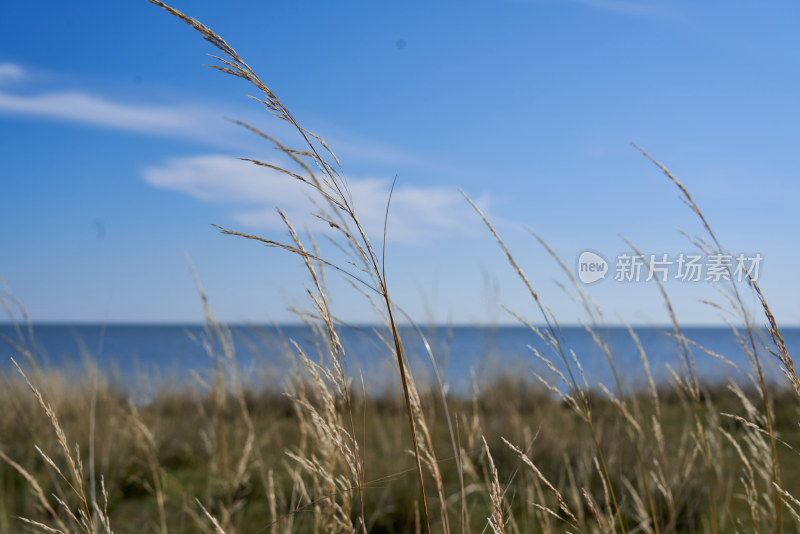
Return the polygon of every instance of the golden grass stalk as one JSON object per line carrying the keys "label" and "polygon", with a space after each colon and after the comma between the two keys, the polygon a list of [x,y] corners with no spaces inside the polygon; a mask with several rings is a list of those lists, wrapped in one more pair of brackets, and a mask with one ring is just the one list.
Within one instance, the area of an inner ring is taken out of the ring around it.
{"label": "golden grass stalk", "polygon": [[503,494],[500,487],[497,470],[488,445],[484,436],[482,437],[484,448],[489,466],[490,482],[490,497],[492,504],[492,512],[488,520],[489,526],[495,534],[505,534],[505,528]]}
{"label": "golden grass stalk", "polygon": [[[359,260],[368,267],[367,271],[373,280],[368,285],[380,295],[384,303],[390,326],[405,399],[411,437],[414,447],[420,493],[422,522],[426,533],[429,529],[428,510],[417,434],[406,373],[404,351],[394,317],[394,306],[389,296],[386,279],[384,258],[379,258],[358,218],[346,183],[339,173],[341,167],[337,158],[321,138],[301,126],[278,98],[225,40],[203,24],[158,0],[148,0],[196,29],[204,38],[223,53],[225,57],[212,56],[221,64],[210,66],[223,72],[246,80],[260,91],[262,98],[252,97],[264,105],[268,111],[278,118],[292,125],[305,142],[305,148],[299,150],[289,148],[280,143],[275,143],[275,147],[303,169],[305,176],[284,168],[277,170],[310,186],[327,205],[327,209],[321,209],[317,216],[342,234],[346,243],[354,249]],[[294,244],[283,243],[230,232],[223,229],[224,233],[240,235],[278,247],[298,255],[306,261],[310,259],[329,265],[359,281],[359,277],[346,269],[308,253]],[[324,150],[336,163],[331,163],[320,155]],[[261,162],[253,161],[257,164],[271,166]],[[348,227],[352,222],[355,232]]]}
{"label": "golden grass stalk", "polygon": [[[95,534],[99,532],[111,533],[110,523],[96,504],[95,496],[88,493],[85,484],[85,475],[79,449],[76,443],[75,452],[71,451],[66,435],[51,404],[47,402],[38,388],[34,386],[17,362],[12,357],[12,362],[48,419],[67,465],[67,475],[54,460],[36,445],[34,447],[44,461],[70,489],[72,493],[78,500],[78,507],[75,511],[59,496],[53,495],[60,508],[80,531],[90,534]],[[40,522],[25,518],[20,519],[47,531],[70,532],[65,523],[60,519],[53,506],[49,504],[40,486],[31,473],[0,451],[0,457],[20,473],[31,486],[39,502],[54,519],[59,530],[53,529]],[[103,492],[107,502],[104,486]]]}
{"label": "golden grass stalk", "polygon": [[[588,388],[581,387],[573,371],[569,360],[566,356],[563,346],[559,339],[561,330],[555,318],[540,298],[538,293],[533,287],[524,271],[519,266],[505,243],[481,209],[461,190],[462,195],[475,211],[487,227],[498,244],[517,275],[520,278],[539,309],[547,327],[547,331],[543,332],[539,329],[533,328],[534,332],[542,338],[560,358],[564,364],[569,377],[569,382],[560,372],[556,371],[560,377],[568,386],[572,393],[570,398],[573,407],[586,422],[591,434],[599,462],[602,467],[616,515],[619,520],[619,525],[622,532],[626,531],[624,519],[612,484],[605,456],[599,442],[595,427],[592,421],[591,405]],[[556,370],[555,366],[549,363],[550,369]],[[546,358],[542,358],[546,363],[550,362]],[[558,391],[554,386],[553,390]]]}
{"label": "golden grass stalk", "polygon": [[[762,399],[762,404],[769,436],[773,501],[775,522],[775,532],[779,533],[783,531],[781,496],[777,488],[781,485],[779,464],[773,425],[773,417],[769,390],[766,383],[752,323],[742,297],[736,284],[731,282],[731,290],[736,309],[741,315],[750,345],[748,353],[751,356]],[[749,271],[745,270],[747,283],[757,296],[767,321],[767,328],[777,351],[772,353],[778,360],[785,375],[796,392],[800,395],[800,381],[795,372],[793,359],[789,354],[781,331],[760,287]],[[634,147],[646,158],[659,168],[664,175],[678,188],[681,194],[681,199],[699,219],[713,244],[708,246],[706,253],[712,252],[722,254],[725,250],[700,209],[685,186],[662,164],[633,142]],[[676,326],[676,334],[680,334]],[[670,307],[671,316],[674,316]]]}
{"label": "golden grass stalk", "polygon": [[[524,451],[504,438],[502,438],[504,442],[533,472],[539,480],[555,498],[559,507],[568,519],[575,527],[580,529],[580,525],[578,520],[564,499],[561,493],[542,473]],[[563,519],[561,515],[549,509],[546,509],[556,517]]]}

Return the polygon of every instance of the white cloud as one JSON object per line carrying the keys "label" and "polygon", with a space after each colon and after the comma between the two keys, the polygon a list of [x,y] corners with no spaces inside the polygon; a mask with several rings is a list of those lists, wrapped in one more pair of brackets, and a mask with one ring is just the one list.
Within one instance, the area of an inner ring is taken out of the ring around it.
{"label": "white cloud", "polygon": [[[53,91],[36,94],[21,94],[0,89],[0,115],[63,121],[101,128],[194,140],[225,148],[248,146],[264,147],[264,141],[239,126],[225,120],[226,112],[198,106],[170,106],[141,103],[136,104],[117,101],[86,91]],[[350,161],[371,162],[414,165],[430,168],[434,166],[431,162],[422,161],[410,154],[371,142],[350,142],[345,139],[337,139],[335,144]],[[6,80],[25,78],[27,72],[17,65],[0,63],[0,86]],[[296,131],[282,121],[271,123],[269,133],[284,139],[297,135]],[[228,112],[226,115],[235,117],[237,113]],[[258,108],[247,108],[248,113]]]}
{"label": "white cloud", "polygon": [[334,137],[327,140],[338,158],[343,161],[351,161],[368,162],[384,164],[420,167],[430,169],[437,166],[436,162],[430,161],[415,154],[368,140],[349,137]]}
{"label": "white cloud", "polygon": [[11,63],[0,63],[0,83],[19,80],[25,78],[26,74],[23,68],[18,65]]}
{"label": "white cloud", "polygon": [[[224,120],[224,113],[200,106],[175,106],[124,102],[83,90],[57,90],[34,93],[1,89],[0,94],[0,115],[70,122],[94,127],[198,141],[226,149],[236,147],[264,148],[265,141],[242,128]],[[184,192],[205,201],[222,202],[238,207],[234,214],[236,220],[253,227],[277,227],[281,223],[272,206],[281,206],[300,226],[314,222],[307,215],[311,210],[306,197],[311,190],[278,173],[220,156],[176,159],[160,167],[146,170],[146,179],[154,185]],[[394,193],[390,218],[390,231],[396,240],[465,232],[464,215],[472,215],[465,202],[455,190],[433,187],[404,186],[403,181]],[[385,165],[422,168],[430,172],[453,173],[438,162],[371,141],[360,139],[337,138],[334,146],[347,161]],[[349,185],[364,225],[372,230],[382,228],[385,207],[391,184],[389,179],[364,178],[351,180]],[[29,78],[27,69],[13,63],[0,63],[0,81]],[[298,134],[281,120],[271,123],[269,133],[284,140]]]}
{"label": "white cloud", "polygon": [[[243,225],[258,229],[284,229],[283,225],[274,208],[279,206],[297,228],[323,229],[324,225],[312,216],[313,205],[309,197],[318,199],[310,187],[276,171],[220,155],[173,158],[161,166],[148,168],[143,171],[144,180],[156,187],[177,191],[207,202],[219,203],[231,206],[233,218]],[[392,196],[388,225],[388,238],[396,241],[419,242],[480,231],[480,221],[457,190],[443,187],[425,186],[410,186],[398,184]],[[367,232],[374,238],[382,236],[385,211],[392,180],[380,178],[348,178],[347,183],[356,213]]]}
{"label": "white cloud", "polygon": [[[13,91],[3,88],[0,92],[0,115],[68,122],[94,127],[198,141],[226,149],[247,147],[260,148],[265,147],[265,141],[242,128],[225,120],[225,116],[236,118],[248,115],[256,120],[271,118],[256,106],[229,109],[225,106],[214,107],[201,105],[159,105],[143,102],[137,103],[125,102],[84,90],[53,90],[36,92],[17,90]],[[343,161],[385,165],[420,168],[435,172],[452,173],[453,169],[444,166],[439,162],[392,147],[346,134],[336,138],[332,145]],[[14,63],[0,63],[0,88],[5,82],[31,78],[29,70]],[[297,137],[297,132],[283,121],[272,121],[265,131],[285,141]]]}
{"label": "white cloud", "polygon": [[[85,92],[52,92],[28,96],[16,95],[0,91],[0,113],[56,119],[88,124],[95,126],[145,133],[196,138],[206,136],[212,116],[208,111],[149,105],[133,105],[114,102]],[[216,122],[221,122],[221,117],[215,116]]]}

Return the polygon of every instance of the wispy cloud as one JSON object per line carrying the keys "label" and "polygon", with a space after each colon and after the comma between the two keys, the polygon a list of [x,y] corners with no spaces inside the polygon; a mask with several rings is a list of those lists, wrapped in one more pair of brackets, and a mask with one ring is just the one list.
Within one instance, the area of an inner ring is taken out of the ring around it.
{"label": "wispy cloud", "polygon": [[0,63],[0,83],[3,83],[11,81],[16,81],[25,78],[26,74],[24,69],[20,66],[16,64],[10,63]]}
{"label": "wispy cloud", "polygon": [[193,140],[224,147],[231,147],[231,134],[239,133],[240,129],[224,120],[224,113],[209,106],[173,105],[160,105],[144,102],[135,103],[106,97],[88,90],[36,90],[29,81],[34,79],[27,68],[11,63],[0,63],[0,86],[23,80],[28,81],[25,87],[6,88],[0,89],[0,117],[7,116],[73,123],[98,128],[139,133],[149,135]]}
{"label": "wispy cloud", "polygon": [[[0,90],[0,116],[4,115],[62,121],[101,128],[198,141],[224,148],[263,146],[263,141],[224,119],[225,113],[219,110],[215,111],[208,107],[168,106],[117,101],[85,91],[55,91],[36,94],[16,94],[6,90]],[[437,167],[436,163],[396,149],[370,141],[354,141],[341,136],[333,140],[338,155],[351,162],[385,165],[432,169]],[[273,123],[269,133],[282,138],[298,135],[283,123]],[[3,65],[0,65],[0,85],[3,79]],[[7,65],[10,79],[13,65]]]}
{"label": "wispy cloud", "polygon": [[[280,207],[295,226],[321,230],[324,225],[312,216],[313,205],[309,197],[313,192],[311,188],[280,173],[226,156],[218,155],[207,155],[172,159],[160,166],[146,168],[143,172],[144,181],[156,187],[177,191],[201,200],[231,206],[233,219],[248,227],[256,229],[284,229],[283,225],[274,207]],[[404,242],[422,242],[480,231],[479,221],[457,190],[441,187],[401,185],[395,188],[392,198],[388,224],[388,239]],[[386,204],[389,198],[391,180],[383,178],[348,178],[347,184],[361,222],[369,234],[376,237],[382,234]]]}
{"label": "wispy cloud", "polygon": [[[0,90],[0,115],[65,122],[99,128],[199,141],[222,148],[263,147],[263,142],[243,129],[224,120],[225,116],[236,118],[251,116],[262,117],[254,107],[243,108],[238,111],[227,109],[223,111],[223,106],[197,105],[157,105],[145,102],[134,103],[107,97],[88,90],[36,90],[29,87],[12,89],[5,87]],[[371,141],[355,140],[345,134],[333,139],[338,155],[352,162],[386,165],[435,168],[436,164],[400,150]],[[0,87],[31,78],[29,70],[15,63],[0,63]],[[298,135],[283,122],[273,122],[268,132],[283,139]]]}
{"label": "wispy cloud", "polygon": [[50,92],[34,95],[18,95],[0,91],[0,114],[29,116],[75,122],[94,126],[149,134],[195,138],[207,137],[212,134],[209,125],[212,121],[221,122],[219,115],[214,116],[207,111],[161,106],[122,103],[109,100],[87,92],[73,91]]}
{"label": "wispy cloud", "polygon": [[[11,63],[0,63],[0,115],[48,121],[68,122],[90,127],[195,141],[224,150],[264,150],[264,141],[242,128],[224,120],[225,115],[235,118],[248,115],[262,118],[257,108],[244,108],[240,111],[226,110],[209,105],[159,105],[146,102],[128,102],[85,90],[37,90],[28,83],[23,87],[2,87],[3,80],[34,79],[27,68]],[[268,196],[264,196],[265,171],[232,173],[229,167],[218,169],[217,160],[203,160],[203,165],[210,165],[205,174],[191,164],[195,160],[182,160],[149,171],[153,177],[163,176],[169,188],[182,190],[204,200],[217,201],[224,199],[231,204],[250,205],[257,199],[262,208],[236,212],[237,220],[252,226],[269,226],[278,224],[272,205],[293,206],[291,199],[303,198],[302,191],[298,192],[296,186],[283,180],[272,180]],[[428,235],[444,232],[455,219],[455,205],[461,206],[462,200],[454,191],[432,188],[401,187],[394,194],[393,216],[404,217],[403,225],[393,230],[399,235],[412,234],[404,229],[415,225],[414,209],[427,214],[418,220],[432,227],[422,233]],[[452,173],[451,169],[439,162],[386,145],[340,133],[333,138],[329,138],[337,154],[346,163],[389,170],[387,174],[410,168],[423,169],[429,172]],[[362,218],[375,207],[370,220],[383,220],[383,207],[388,197],[390,185],[387,179],[360,179],[350,184],[355,198],[363,197],[360,208]],[[285,141],[297,136],[297,132],[281,121],[272,121],[268,132]],[[232,182],[232,188],[223,190],[219,188],[220,179]],[[216,169],[212,180],[208,173]],[[169,171],[169,180],[162,174]]]}
{"label": "wispy cloud", "polygon": [[369,140],[360,139],[344,136],[337,136],[325,140],[330,143],[338,157],[344,160],[383,164],[383,165],[423,167],[429,169],[437,167],[436,163],[415,154]]}

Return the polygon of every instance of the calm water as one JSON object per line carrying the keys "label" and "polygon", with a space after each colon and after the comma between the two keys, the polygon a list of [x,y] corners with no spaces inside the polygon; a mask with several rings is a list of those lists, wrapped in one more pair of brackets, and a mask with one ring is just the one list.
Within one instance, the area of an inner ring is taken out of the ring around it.
{"label": "calm water", "polygon": [[[36,325],[34,329],[38,360],[52,367],[79,373],[86,358],[90,359],[102,370],[112,375],[122,387],[140,387],[144,384],[178,384],[196,380],[213,372],[214,361],[200,341],[207,338],[202,325],[170,326],[156,325]],[[535,371],[547,375],[548,371],[527,346],[533,346],[564,369],[558,357],[529,329],[522,327],[435,327],[424,330],[445,380],[452,388],[463,391],[470,387],[473,374],[479,382],[486,382],[500,375],[532,376]],[[280,384],[293,364],[292,352],[285,340],[292,339],[315,360],[319,358],[311,330],[303,326],[235,326],[231,328],[238,364],[250,382]],[[391,354],[372,327],[344,327],[339,332],[347,354],[347,371],[358,381],[362,375],[370,388],[379,390],[396,385]],[[578,356],[590,385],[611,384],[610,369],[604,354],[580,326],[563,329],[564,344]],[[676,342],[665,328],[635,328],[658,381],[668,380],[668,365],[679,371],[683,369]],[[614,327],[603,332],[611,348],[618,370],[626,384],[641,385],[644,378],[638,350],[626,329]],[[686,328],[683,333],[693,341],[729,359],[745,370],[750,370],[747,358],[728,328]],[[412,328],[403,328],[403,341],[418,379],[432,378],[430,361],[420,337]],[[702,379],[719,382],[730,376],[741,377],[741,373],[698,349],[692,349]],[[6,339],[20,341],[11,325],[0,325],[0,371],[11,371],[11,356],[21,362],[20,354]],[[800,328],[783,331],[791,354],[800,348]],[[767,350],[769,346],[766,339],[759,345],[771,376],[780,380],[780,374]]]}

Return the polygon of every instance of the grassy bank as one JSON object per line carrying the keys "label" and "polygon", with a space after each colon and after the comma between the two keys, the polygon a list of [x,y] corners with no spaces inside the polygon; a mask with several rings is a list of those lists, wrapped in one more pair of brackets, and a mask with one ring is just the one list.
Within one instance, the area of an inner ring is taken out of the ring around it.
{"label": "grassy bank", "polygon": [[[82,458],[83,485],[116,532],[214,532],[213,523],[202,510],[207,510],[225,532],[306,532],[348,529],[345,524],[359,526],[362,498],[368,532],[410,532],[421,530],[414,460],[407,437],[403,398],[352,396],[348,409],[342,400],[322,394],[309,376],[296,375],[290,393],[238,389],[226,378],[210,393],[163,391],[153,403],[137,407],[97,377],[67,384],[56,374],[44,373],[40,381],[75,460]],[[425,421],[423,452],[437,462],[425,471],[434,531],[483,531],[495,512],[508,532],[607,531],[644,525],[662,532],[711,531],[715,509],[719,531],[752,531],[758,525],[772,531],[774,519],[766,489],[771,477],[768,439],[748,423],[760,394],[721,386],[703,387],[700,412],[678,389],[660,388],[613,401],[599,390],[591,393],[592,429],[574,409],[537,384],[510,378],[490,385],[470,397],[446,397],[460,462],[456,458],[441,397],[436,390],[419,393]],[[6,375],[1,400],[5,408],[0,424],[5,463],[0,466],[0,532],[23,530],[22,516],[56,528],[61,520],[68,531],[79,531],[60,500],[80,519],[81,499],[53,423],[21,380]],[[778,451],[784,490],[800,494],[800,472],[796,452],[800,444],[796,393],[787,390],[774,395],[774,433],[783,442]],[[348,419],[347,410],[353,411],[353,430],[358,437],[363,473],[362,488],[356,488],[339,431],[329,428]],[[714,460],[710,474],[705,469],[697,425],[702,423]],[[638,461],[648,469],[656,523],[653,519]],[[593,439],[598,441],[608,475],[602,473]],[[619,520],[610,497],[609,483],[618,493]],[[506,441],[521,448],[535,470]],[[446,502],[447,524],[439,513]],[[51,458],[64,477],[44,457]],[[501,500],[492,499],[499,487]]]}

